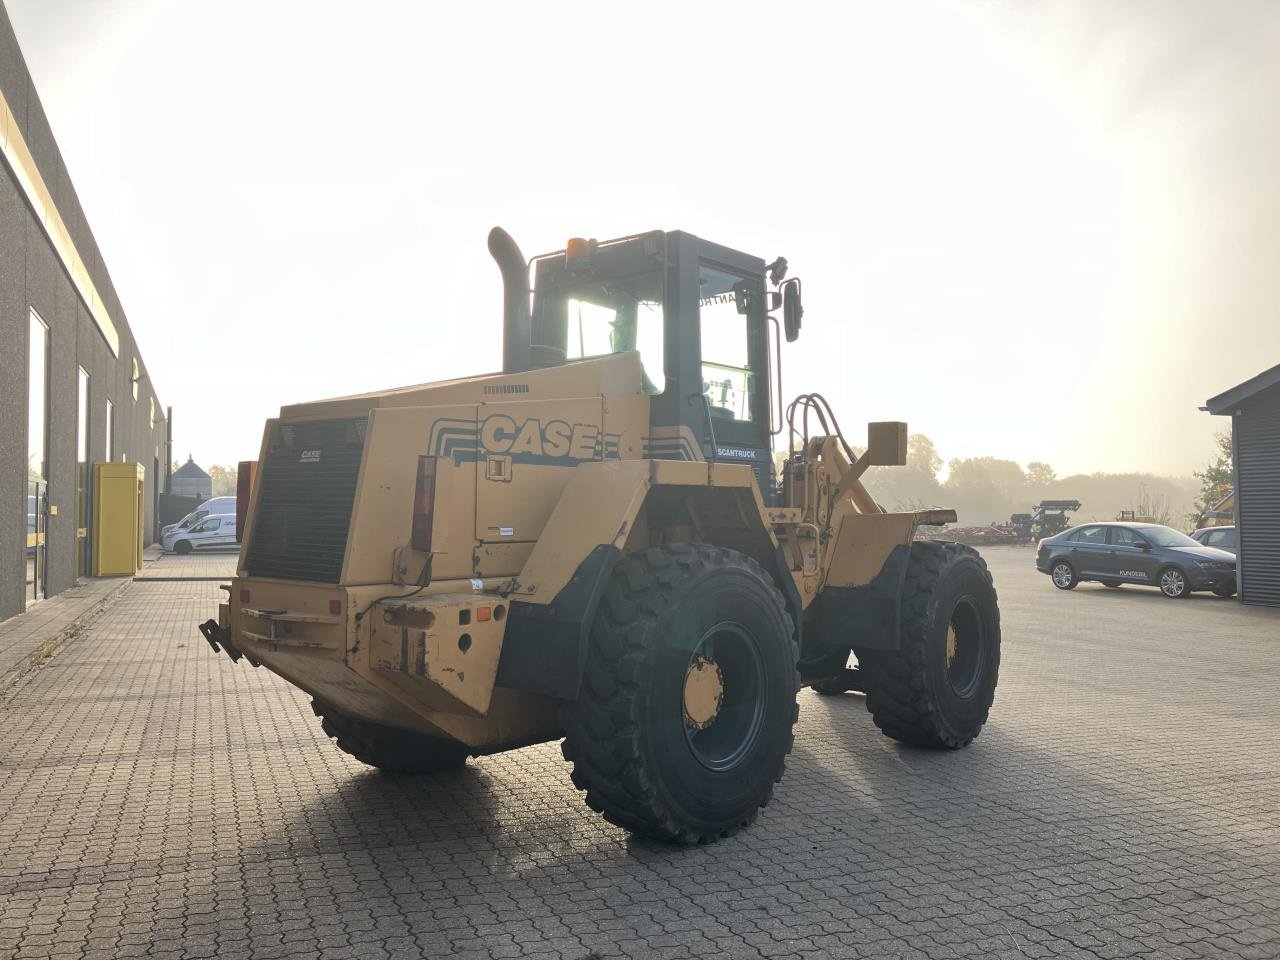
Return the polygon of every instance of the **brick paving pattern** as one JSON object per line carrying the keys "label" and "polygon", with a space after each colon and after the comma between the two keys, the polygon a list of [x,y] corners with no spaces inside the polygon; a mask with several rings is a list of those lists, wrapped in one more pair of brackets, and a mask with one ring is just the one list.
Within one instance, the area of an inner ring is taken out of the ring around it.
{"label": "brick paving pattern", "polygon": [[220,592],[213,582],[136,581],[74,641],[0,698],[0,957],[200,958],[371,957],[776,957],[1015,958],[1026,957],[1277,958],[1280,943],[1280,614],[1209,597],[1174,602],[1142,589],[1058,591],[1032,570],[1029,550],[987,550],[1001,595],[1006,642],[1001,684],[991,722],[972,748],[948,755],[901,749],[877,734],[857,694],[825,699],[804,691],[794,754],[773,802],[752,829],[708,848],[675,848],[631,839],[586,810],[554,743],[472,762],[464,772],[413,780],[389,780],[343,755],[325,739],[304,695],[267,673],[213,654],[193,628],[213,611]]}
{"label": "brick paving pattern", "polygon": [[127,578],[95,578],[82,581],[49,599],[34,604],[24,613],[0,622],[0,691],[11,685],[22,675],[51,655],[78,630],[81,623],[98,614],[127,583]]}

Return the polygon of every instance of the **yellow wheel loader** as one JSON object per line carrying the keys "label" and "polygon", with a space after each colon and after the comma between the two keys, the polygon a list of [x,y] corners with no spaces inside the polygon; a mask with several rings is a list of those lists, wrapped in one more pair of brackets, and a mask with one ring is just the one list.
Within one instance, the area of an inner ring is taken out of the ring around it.
{"label": "yellow wheel loader", "polygon": [[[890,737],[915,747],[960,748],[977,737],[993,700],[1000,654],[999,610],[991,579],[980,555],[960,544],[915,539],[918,527],[955,520],[952,510],[886,513],[860,483],[867,466],[905,464],[906,424],[871,423],[865,453],[849,445],[822,396],[806,393],[783,407],[781,351],[802,328],[801,287],[781,257],[771,263],[681,232],[652,232],[609,241],[572,239],[564,250],[526,260],[508,234],[495,228],[488,242],[504,280],[503,371],[286,407],[266,425],[236,574],[219,617],[200,626],[214,650],[268,669],[310,694],[325,731],[346,752],[383,771],[414,775],[461,766],[470,757],[557,739],[590,808],[634,833],[685,843],[713,841],[751,823],[784,773],[802,684],[828,695],[860,688],[875,723]],[[779,471],[774,446],[788,451]]]}

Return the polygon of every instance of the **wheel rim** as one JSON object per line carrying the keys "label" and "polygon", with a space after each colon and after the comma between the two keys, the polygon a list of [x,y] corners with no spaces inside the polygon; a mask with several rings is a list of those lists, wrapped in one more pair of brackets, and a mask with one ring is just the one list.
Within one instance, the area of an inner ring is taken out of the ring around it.
{"label": "wheel rim", "polygon": [[726,621],[715,625],[704,634],[690,656],[681,699],[683,728],[690,750],[701,764],[711,770],[722,771],[738,766],[749,756],[763,727],[765,682],[763,661],[756,638],[739,624]]}
{"label": "wheel rim", "polygon": [[958,601],[948,624],[946,640],[946,673],[948,684],[957,696],[966,699],[972,696],[980,685],[985,665],[985,645],[983,641],[983,624],[973,597],[965,596]]}
{"label": "wheel rim", "polygon": [[1060,587],[1065,587],[1070,585],[1073,575],[1070,567],[1065,564],[1059,564],[1054,567],[1052,577],[1055,584]]}
{"label": "wheel rim", "polygon": [[1180,571],[1171,569],[1165,571],[1161,576],[1161,588],[1166,595],[1173,597],[1181,596],[1185,589],[1185,579]]}

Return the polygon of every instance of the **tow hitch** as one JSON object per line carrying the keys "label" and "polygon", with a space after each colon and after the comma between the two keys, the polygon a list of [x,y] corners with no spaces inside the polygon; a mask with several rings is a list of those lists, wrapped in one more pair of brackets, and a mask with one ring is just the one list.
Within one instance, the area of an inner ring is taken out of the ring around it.
{"label": "tow hitch", "polygon": [[238,662],[243,655],[231,640],[231,633],[220,625],[217,620],[210,619],[199,625],[198,629],[215,652],[220,652],[224,649],[233,662]]}

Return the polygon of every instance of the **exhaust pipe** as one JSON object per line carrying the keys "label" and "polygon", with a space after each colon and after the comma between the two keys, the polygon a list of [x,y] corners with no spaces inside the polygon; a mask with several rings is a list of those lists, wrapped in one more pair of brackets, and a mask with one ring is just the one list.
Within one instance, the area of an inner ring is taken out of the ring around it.
{"label": "exhaust pipe", "polygon": [[503,357],[503,373],[528,371],[531,365],[531,325],[528,288],[529,282],[527,263],[514,239],[501,227],[494,227],[488,235],[488,250],[496,262],[502,275],[504,290]]}

